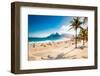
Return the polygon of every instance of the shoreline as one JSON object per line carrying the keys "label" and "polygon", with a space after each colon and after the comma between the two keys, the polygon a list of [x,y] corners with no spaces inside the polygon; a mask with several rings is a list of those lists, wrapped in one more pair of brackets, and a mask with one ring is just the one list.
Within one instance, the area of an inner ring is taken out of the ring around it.
{"label": "shoreline", "polygon": [[69,41],[73,39],[66,38],[62,38],[64,39],[53,40],[49,40],[43,41],[33,42],[35,41],[28,42],[29,44],[38,43],[43,43],[56,42],[65,41]]}

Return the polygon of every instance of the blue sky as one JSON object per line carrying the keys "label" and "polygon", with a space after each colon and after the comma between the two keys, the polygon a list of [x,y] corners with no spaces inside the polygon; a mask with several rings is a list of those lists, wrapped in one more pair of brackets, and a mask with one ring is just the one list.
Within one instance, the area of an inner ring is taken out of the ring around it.
{"label": "blue sky", "polygon": [[71,20],[72,20],[72,17],[70,16],[53,16],[47,15],[49,16],[45,15],[28,15],[28,33],[29,37],[44,37],[48,36],[53,33],[57,33],[55,32],[60,33],[64,33],[61,31],[65,31],[62,29],[62,30],[60,29],[65,27],[63,26],[68,26],[69,25]]}

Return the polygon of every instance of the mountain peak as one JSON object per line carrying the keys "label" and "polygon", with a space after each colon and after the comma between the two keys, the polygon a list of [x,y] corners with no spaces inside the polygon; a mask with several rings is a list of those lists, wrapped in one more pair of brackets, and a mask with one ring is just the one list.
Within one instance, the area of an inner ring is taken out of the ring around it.
{"label": "mountain peak", "polygon": [[56,32],[56,33],[51,34],[47,37],[50,38],[60,38],[62,36],[60,34]]}

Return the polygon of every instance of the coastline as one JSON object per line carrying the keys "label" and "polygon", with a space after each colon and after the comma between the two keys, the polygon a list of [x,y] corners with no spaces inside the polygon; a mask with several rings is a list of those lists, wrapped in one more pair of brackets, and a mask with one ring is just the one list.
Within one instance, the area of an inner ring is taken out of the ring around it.
{"label": "coastline", "polygon": [[55,42],[66,41],[70,41],[72,39],[68,38],[64,38],[62,39],[55,40],[51,40],[39,41],[35,42],[35,41],[28,42],[29,44],[38,43],[44,43]]}

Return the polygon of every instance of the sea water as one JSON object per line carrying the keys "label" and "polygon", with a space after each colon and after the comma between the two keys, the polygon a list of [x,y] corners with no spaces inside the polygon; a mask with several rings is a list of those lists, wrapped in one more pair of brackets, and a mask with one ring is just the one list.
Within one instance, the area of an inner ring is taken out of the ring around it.
{"label": "sea water", "polygon": [[43,43],[54,42],[63,41],[67,40],[67,41],[71,39],[67,38],[51,38],[47,39],[43,38],[28,38],[28,42],[31,43]]}

